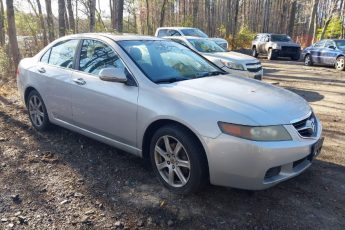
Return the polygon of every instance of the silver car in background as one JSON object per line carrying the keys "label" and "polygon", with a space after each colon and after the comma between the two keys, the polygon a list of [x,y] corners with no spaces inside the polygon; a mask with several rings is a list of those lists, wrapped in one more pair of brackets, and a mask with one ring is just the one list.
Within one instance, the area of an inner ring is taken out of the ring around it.
{"label": "silver car in background", "polygon": [[262,80],[263,76],[263,71],[262,66],[259,60],[255,58],[248,55],[243,54],[236,52],[226,50],[219,46],[213,41],[207,38],[203,38],[186,36],[174,37],[163,37],[171,40],[181,44],[199,53],[225,71],[233,75],[252,78],[259,80]]}
{"label": "silver car in background", "polygon": [[247,189],[265,189],[301,173],[311,165],[312,161],[320,152],[323,140],[321,136],[322,130],[321,124],[306,101],[292,92],[267,84],[247,78],[227,76],[221,69],[189,49],[177,43],[159,38],[138,36],[117,36],[110,34],[81,34],[63,37],[50,44],[35,56],[21,60],[17,73],[18,88],[22,99],[28,109],[28,114],[33,126],[39,131],[47,129],[51,123],[64,127],[149,160],[155,173],[163,185],[173,192],[184,194],[194,192],[202,188],[206,183]]}

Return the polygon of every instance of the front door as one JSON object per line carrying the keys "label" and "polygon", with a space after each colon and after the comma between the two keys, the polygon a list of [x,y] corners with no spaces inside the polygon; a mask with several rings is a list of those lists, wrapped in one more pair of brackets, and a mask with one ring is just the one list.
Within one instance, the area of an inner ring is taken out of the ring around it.
{"label": "front door", "polygon": [[122,61],[112,48],[108,45],[102,42],[94,40],[88,39],[82,41],[79,63],[77,63],[78,70],[73,73],[72,79],[75,83],[73,88],[72,103],[72,109],[74,124],[79,127],[94,133],[131,146],[136,146],[137,103],[138,95],[138,86],[131,86],[121,83],[102,81],[97,74],[104,68],[111,67],[124,68],[125,72],[129,73]]}

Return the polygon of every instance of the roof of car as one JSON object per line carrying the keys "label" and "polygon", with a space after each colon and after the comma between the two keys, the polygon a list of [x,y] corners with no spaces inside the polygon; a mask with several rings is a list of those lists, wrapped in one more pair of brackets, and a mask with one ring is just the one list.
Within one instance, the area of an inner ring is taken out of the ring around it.
{"label": "roof of car", "polygon": [[197,29],[193,27],[160,27],[158,29],[157,27],[157,31],[159,29]]}
{"label": "roof of car", "polygon": [[162,40],[162,39],[157,37],[140,35],[132,34],[125,34],[107,33],[81,33],[77,34],[69,35],[62,38],[76,38],[91,37],[95,38],[104,37],[109,38],[115,41],[132,40]]}
{"label": "roof of car", "polygon": [[273,33],[258,33],[258,35],[284,35],[289,36],[287,34],[283,34]]}
{"label": "roof of car", "polygon": [[201,39],[199,40],[205,39],[209,39],[207,38],[192,36],[165,36],[162,38],[171,39],[186,39],[184,40],[193,39]]}

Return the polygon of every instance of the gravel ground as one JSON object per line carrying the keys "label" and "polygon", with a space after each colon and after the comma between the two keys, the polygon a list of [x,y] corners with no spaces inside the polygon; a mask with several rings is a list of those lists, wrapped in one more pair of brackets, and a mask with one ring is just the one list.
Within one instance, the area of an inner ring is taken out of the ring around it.
{"label": "gravel ground", "polygon": [[308,100],[323,123],[325,140],[323,151],[311,168],[301,175],[270,189],[257,192],[210,186],[200,193],[187,196],[181,196],[172,194],[162,187],[154,176],[151,170],[145,168],[141,160],[128,154],[64,129],[55,127],[48,132],[40,133],[33,130],[29,122],[26,112],[18,98],[14,83],[9,83],[0,87],[0,229],[164,229],[333,229],[345,229],[345,123],[345,72],[340,73],[331,68],[321,67],[305,67],[300,63],[281,60],[268,62],[262,59],[265,70],[265,81],[290,89]]}

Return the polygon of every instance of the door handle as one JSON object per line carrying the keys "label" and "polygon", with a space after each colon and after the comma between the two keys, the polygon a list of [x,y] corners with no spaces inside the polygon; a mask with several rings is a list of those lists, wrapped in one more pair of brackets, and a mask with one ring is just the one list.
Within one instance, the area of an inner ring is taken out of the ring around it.
{"label": "door handle", "polygon": [[42,68],[38,68],[38,72],[43,73],[47,72],[46,71],[44,67],[40,67]]}
{"label": "door handle", "polygon": [[72,80],[79,85],[85,85],[86,83],[86,81],[82,78],[77,78]]}

